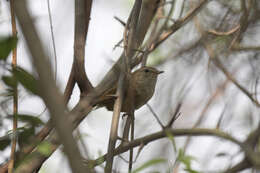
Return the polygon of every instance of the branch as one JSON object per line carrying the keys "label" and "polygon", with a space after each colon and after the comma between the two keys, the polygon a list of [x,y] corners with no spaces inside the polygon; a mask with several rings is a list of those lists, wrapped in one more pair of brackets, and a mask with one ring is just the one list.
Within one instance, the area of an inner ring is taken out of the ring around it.
{"label": "branch", "polygon": [[214,30],[208,30],[207,32],[214,35],[219,36],[227,36],[233,34],[240,29],[240,25],[237,25],[237,26],[229,30],[230,31],[222,32]]}
{"label": "branch", "polygon": [[158,41],[153,45],[151,50],[150,51],[154,50],[156,48],[170,36],[178,30],[189,22],[195,16],[199,13],[202,9],[209,1],[210,0],[202,0],[199,5],[188,13],[186,16],[181,19],[178,20],[170,27],[169,31],[162,33]]}
{"label": "branch", "polygon": [[247,46],[235,45],[232,47],[232,51],[260,51],[260,46]]}
{"label": "branch", "polygon": [[[40,40],[28,11],[25,0],[21,0],[14,3],[14,8],[23,33],[25,37],[29,50],[32,56],[32,61],[37,72],[39,76],[39,84],[41,91],[41,96],[49,110],[51,115],[51,119],[54,126],[59,136],[59,140],[63,143],[65,151],[68,157],[70,165],[73,171],[81,173],[85,172],[85,169],[81,163],[81,159],[79,150],[75,141],[73,138],[71,124],[67,121],[66,108],[63,102],[63,98],[55,84],[52,73],[50,64],[46,55],[45,54]],[[14,172],[27,172],[27,164],[21,164],[18,170]],[[61,117],[64,113],[66,116]]]}
{"label": "branch", "polygon": [[118,126],[120,115],[122,104],[122,103],[124,99],[124,94],[123,94],[125,90],[124,82],[125,74],[123,71],[119,79],[117,92],[116,94],[118,98],[116,100],[114,105],[114,109],[112,121],[111,125],[109,142],[108,147],[108,153],[107,160],[105,168],[105,172],[108,173],[109,173],[112,171],[113,161],[113,155],[117,138],[118,134],[117,135],[118,130]]}
{"label": "branch", "polygon": [[224,173],[236,173],[244,170],[245,169],[250,168],[250,165],[248,161],[244,159],[244,160],[240,162],[234,166],[226,170]]}
{"label": "branch", "polygon": [[[190,136],[207,136],[218,137],[226,140],[238,145],[239,146],[243,149],[246,148],[245,145],[230,135],[222,131],[215,129],[210,129],[194,128],[192,129],[166,129],[156,133],[151,134],[146,136],[124,144],[115,149],[115,150],[113,154],[115,155],[113,156],[121,154],[127,151],[132,148],[142,145],[146,145],[149,143],[168,136],[167,134],[170,134],[175,137]],[[105,161],[106,161],[107,154],[106,154],[93,161],[86,161],[86,164],[91,164],[88,166],[96,166],[103,163]]]}
{"label": "branch", "polygon": [[[139,19],[140,12],[142,3],[142,0],[136,0],[126,25],[125,27],[124,38],[125,49],[124,50],[125,58],[123,59],[124,61],[124,65],[121,71],[121,72],[118,84],[117,93],[118,98],[117,98],[115,102],[113,116],[111,125],[109,142],[108,149],[108,155],[105,170],[106,173],[110,173],[112,171],[113,161],[113,155],[117,138],[118,136],[118,126],[120,115],[122,104],[124,100],[124,93],[128,91],[130,87],[126,88],[127,84],[126,86],[126,80],[129,87],[130,85],[129,82],[131,81],[129,77],[131,76],[131,63],[132,58],[135,53],[135,48],[136,50],[138,45],[137,40],[138,40],[137,35],[137,26]],[[128,29],[129,31],[127,35],[127,33]]]}
{"label": "branch", "polygon": [[[124,54],[122,54],[119,60],[111,69],[106,75],[102,81],[97,86],[94,91],[90,92],[87,96],[81,97],[80,100],[70,113],[74,115],[69,117],[69,122],[72,122],[74,128],[76,128],[79,124],[88,114],[92,110],[92,106],[97,102],[98,98],[114,85],[118,78],[119,74],[117,69],[122,66],[122,61],[124,57]],[[155,12],[157,8],[157,0],[150,0],[148,1],[144,1],[141,11],[139,24],[138,25],[138,48],[143,40],[153,18]],[[36,148],[29,156],[30,158],[30,163],[32,163],[34,167],[31,167],[31,170],[28,170],[28,172],[32,172],[37,165],[41,165],[57,148],[60,144],[56,133],[51,133],[46,140],[51,146],[49,155],[43,155],[38,152]],[[52,130],[48,123],[44,128],[45,129],[43,135],[47,135]],[[139,57],[131,63],[131,67],[133,67],[139,63],[141,59]],[[0,169],[4,169],[5,165],[4,166]],[[40,141],[43,139],[42,137]]]}
{"label": "branch", "polygon": [[75,0],[75,25],[74,46],[74,56],[73,69],[75,72],[74,76],[77,83],[80,89],[81,93],[87,94],[89,91],[93,89],[93,87],[88,78],[85,71],[85,48],[86,40],[88,29],[92,4],[92,0],[88,1],[82,0]]}
{"label": "branch", "polygon": [[213,59],[214,64],[221,70],[230,81],[244,93],[257,107],[260,107],[260,103],[255,99],[254,99],[252,94],[245,88],[239,84],[235,78],[228,72],[224,66],[217,57]]}

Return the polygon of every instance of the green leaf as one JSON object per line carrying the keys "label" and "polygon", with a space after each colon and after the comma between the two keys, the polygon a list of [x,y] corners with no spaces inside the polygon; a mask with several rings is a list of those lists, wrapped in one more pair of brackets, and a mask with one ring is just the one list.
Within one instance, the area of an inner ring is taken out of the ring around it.
{"label": "green leaf", "polygon": [[12,76],[3,76],[2,79],[4,83],[8,86],[12,88],[15,88],[17,84],[17,80]]}
{"label": "green leaf", "polygon": [[179,153],[177,159],[177,160],[185,165],[185,170],[190,173],[198,173],[198,171],[196,171],[191,168],[191,161],[196,160],[193,156],[187,155],[185,155],[184,151],[181,149],[179,149]]}
{"label": "green leaf", "polygon": [[35,116],[31,115],[22,114],[18,114],[17,117],[19,121],[27,122],[31,124],[33,126],[39,126],[44,124],[44,122],[39,118]]}
{"label": "green leaf", "polygon": [[137,173],[151,166],[161,163],[166,162],[166,160],[164,159],[153,159],[151,160],[146,162],[141,166],[133,171],[132,173]]}
{"label": "green leaf", "polygon": [[43,154],[44,156],[48,156],[52,153],[51,148],[51,144],[49,142],[45,141],[43,142],[42,142],[38,145],[37,149],[39,153]]}
{"label": "green leaf", "polygon": [[35,134],[35,127],[30,127],[32,128],[23,128],[25,129],[21,132],[19,134],[18,142],[20,146],[23,146],[25,144],[29,144],[30,138],[32,136]]}
{"label": "green leaf", "polygon": [[[22,114],[17,114],[16,116],[19,121],[26,122],[30,124],[31,126],[36,127],[44,124],[44,123],[41,119],[37,117],[32,115]],[[12,118],[13,116],[14,115],[9,115],[8,118]]]}
{"label": "green leaf", "polygon": [[13,73],[16,78],[25,88],[31,92],[36,95],[39,95],[38,88],[37,81],[34,77],[33,75],[32,75],[28,72],[22,68],[20,67],[16,67],[15,69],[14,67]]}
{"label": "green leaf", "polygon": [[4,98],[6,99],[1,102],[3,102],[7,101],[9,99],[14,99],[10,97],[13,97],[14,93],[14,89],[10,88],[6,88],[8,89],[4,89],[6,90],[0,94],[0,96],[6,97]]}
{"label": "green leaf", "polygon": [[18,39],[16,38],[18,37],[8,37],[0,39],[0,60],[4,60],[5,61],[12,50],[16,47]]}
{"label": "green leaf", "polygon": [[198,173],[200,172],[192,169],[183,169],[187,172],[192,173]]}
{"label": "green leaf", "polygon": [[11,142],[12,141],[8,138],[3,137],[5,138],[1,139],[0,137],[0,150],[4,150]]}

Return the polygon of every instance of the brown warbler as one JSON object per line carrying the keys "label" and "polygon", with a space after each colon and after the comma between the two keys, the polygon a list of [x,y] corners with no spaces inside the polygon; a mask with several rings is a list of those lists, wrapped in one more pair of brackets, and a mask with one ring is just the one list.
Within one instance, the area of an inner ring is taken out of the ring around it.
{"label": "brown warbler", "polygon": [[[126,112],[130,111],[131,100],[132,101],[134,110],[138,109],[146,103],[147,103],[149,99],[153,96],[158,75],[162,73],[163,73],[163,71],[159,71],[155,68],[151,67],[141,67],[141,68],[132,73],[131,73],[128,84],[125,89],[124,99],[122,105],[121,112]],[[115,94],[116,92],[116,88],[107,91],[101,98],[97,106],[101,107],[105,106],[109,111],[113,111],[114,101],[115,103],[116,98]]]}

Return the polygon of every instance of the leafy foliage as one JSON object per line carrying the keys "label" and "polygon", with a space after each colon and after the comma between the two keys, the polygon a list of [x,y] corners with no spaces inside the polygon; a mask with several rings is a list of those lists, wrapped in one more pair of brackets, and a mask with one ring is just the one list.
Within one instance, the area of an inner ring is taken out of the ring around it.
{"label": "leafy foliage", "polygon": [[16,47],[18,39],[16,38],[18,37],[8,37],[0,39],[0,60],[6,60],[11,51]]}
{"label": "leafy foliage", "polygon": [[31,126],[36,127],[44,124],[42,120],[41,119],[37,117],[32,115],[20,114],[18,115],[16,115],[18,120],[20,121],[29,123]]}
{"label": "leafy foliage", "polygon": [[46,156],[49,156],[51,153],[51,144],[46,141],[41,142],[39,145],[38,144],[37,150],[42,154]]}
{"label": "leafy foliage", "polygon": [[33,75],[28,72],[24,69],[20,67],[16,67],[15,69],[14,67],[13,73],[15,77],[23,86],[25,88],[32,93],[36,95],[40,94],[39,93],[37,81]]}
{"label": "leafy foliage", "polygon": [[32,136],[35,134],[35,127],[31,126],[33,127],[25,128],[21,128],[23,129],[19,134],[18,143],[21,147],[22,146],[25,144],[29,144],[30,138]]}
{"label": "leafy foliage", "polygon": [[2,140],[0,137],[0,150],[4,150],[11,142],[10,138],[5,138],[4,136]]}
{"label": "leafy foliage", "polygon": [[191,166],[191,161],[196,159],[192,156],[186,155],[185,155],[184,151],[181,149],[180,148],[179,153],[177,159],[177,160],[185,165],[185,171],[189,172],[190,173],[199,173],[199,172],[192,169]]}
{"label": "leafy foliage", "polygon": [[[35,135],[35,128],[44,124],[44,122],[39,118],[33,115],[19,114],[15,115],[16,116],[19,122],[23,122],[27,124],[23,127],[17,129],[19,138],[18,137],[18,142],[20,146],[25,145],[23,144],[28,144],[30,142],[30,138],[34,135]],[[10,119],[14,116],[12,115],[10,115],[6,117]],[[6,147],[9,145],[5,146]]]}
{"label": "leafy foliage", "polygon": [[5,84],[9,87],[12,88],[16,87],[17,83],[17,81],[14,76],[2,76],[2,79]]}
{"label": "leafy foliage", "polygon": [[151,160],[150,160],[146,162],[138,168],[133,171],[132,173],[136,173],[140,172],[149,167],[154,165],[166,162],[166,160],[164,159],[153,159]]}

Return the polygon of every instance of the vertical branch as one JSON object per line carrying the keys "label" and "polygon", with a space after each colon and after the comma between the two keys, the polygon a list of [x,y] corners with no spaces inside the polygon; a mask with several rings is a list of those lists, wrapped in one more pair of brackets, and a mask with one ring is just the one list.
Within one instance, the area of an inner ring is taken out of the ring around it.
{"label": "vertical branch", "polygon": [[[8,167],[8,173],[12,173],[13,172],[15,156],[16,147],[17,139],[17,122],[18,104],[18,94],[17,85],[15,85],[13,95],[13,130],[12,143],[11,150],[10,161]],[[17,35],[17,31],[15,18],[14,11],[14,0],[10,0],[11,21],[12,27],[12,34],[15,38]],[[12,60],[12,68],[14,69],[17,65],[17,49],[15,48],[13,49]]]}
{"label": "vertical branch", "polygon": [[[45,103],[48,108],[51,115],[51,119],[52,123],[55,128],[58,135],[59,139],[64,146],[64,150],[68,157],[69,162],[73,172],[81,173],[89,171],[83,166],[80,153],[72,134],[72,126],[71,122],[69,122],[65,104],[64,104],[62,96],[55,84],[50,64],[46,55],[32,20],[27,8],[25,0],[18,0],[14,5],[15,12],[23,33],[30,52],[32,56],[31,57],[32,62],[39,76],[39,88],[41,92],[41,96]],[[23,164],[19,165],[23,167]],[[65,116],[61,115],[65,114]]]}
{"label": "vertical branch", "polygon": [[73,69],[75,72],[74,76],[77,83],[80,89],[81,93],[87,94],[86,93],[93,89],[93,87],[88,78],[85,71],[85,50],[86,40],[88,29],[91,11],[92,5],[92,0],[88,1],[82,0],[75,0],[75,25],[74,46],[74,59],[72,71]]}
{"label": "vertical branch", "polygon": [[[125,46],[124,52],[125,58],[124,56],[123,63],[124,65],[119,78],[117,93],[117,98],[114,106],[114,110],[113,117],[111,125],[109,142],[108,149],[108,153],[106,163],[105,171],[106,173],[110,173],[112,171],[113,161],[114,156],[113,155],[115,148],[116,141],[118,137],[118,128],[119,118],[123,101],[124,100],[125,86],[127,86],[126,89],[128,91],[130,87],[131,77],[131,67],[130,69],[131,59],[134,54],[135,54],[135,50],[138,46],[137,40],[137,27],[142,4],[142,0],[136,0],[134,6],[128,19],[127,23],[125,27],[124,38],[124,48]],[[127,33],[128,29],[130,31]],[[133,108],[133,106],[130,107]]]}
{"label": "vertical branch", "polygon": [[[158,40],[160,36],[163,32],[167,30],[167,27],[169,22],[171,18],[171,16],[175,8],[176,1],[172,1],[171,4],[170,11],[169,9],[168,15],[167,15],[165,20],[161,27],[157,30],[159,23],[160,20],[162,16],[158,15],[158,12],[156,19],[154,23],[154,27],[147,42],[145,46],[145,49],[142,60],[142,66],[145,66],[148,58],[149,53],[152,52],[149,50],[152,50],[154,45]],[[158,7],[158,11],[162,11],[162,10],[164,7],[161,1],[161,4],[159,8]]]}
{"label": "vertical branch", "polygon": [[50,29],[51,33],[52,43],[54,54],[54,65],[55,63],[54,72],[54,77],[56,81],[57,75],[57,56],[55,42],[53,28],[52,18],[50,6],[50,0],[47,0],[48,13],[50,25]]}
{"label": "vertical branch", "polygon": [[[131,58],[134,54],[134,50],[137,46],[137,40],[136,35],[137,37],[136,31],[140,12],[142,3],[142,0],[136,0],[126,25],[125,27],[124,36],[124,55],[123,63],[124,65],[119,78],[117,93],[118,98],[117,99],[114,106],[114,110],[113,117],[111,125],[110,136],[108,148],[108,153],[106,158],[107,160],[105,170],[106,173],[110,173],[112,171],[113,161],[115,146],[118,135],[118,128],[119,118],[121,110],[123,99],[124,101],[125,83],[125,78],[127,79],[128,85],[129,85],[131,74],[130,76],[131,71],[131,67],[130,66],[131,62]],[[128,29],[130,31],[127,33]],[[130,87],[127,87],[127,91],[128,89]],[[130,107],[133,108],[133,106]]]}
{"label": "vertical branch", "polygon": [[[125,27],[124,38],[124,45],[125,51],[124,49],[125,56],[125,60],[126,70],[129,74],[130,72],[131,57],[135,54],[135,52],[138,46],[137,41],[138,40],[137,35],[137,30],[139,18],[140,13],[142,4],[142,0],[136,0],[133,8],[129,18]],[[126,34],[127,32],[125,31],[129,30],[128,34]]]}
{"label": "vertical branch", "polygon": [[[132,122],[131,123],[131,132],[130,141],[133,141],[134,139],[134,123],[135,125],[134,121],[135,117],[134,116],[134,109],[132,105],[131,111],[132,109],[130,116]],[[130,148],[129,160],[129,164],[128,171],[130,173],[132,172],[133,156],[133,148]]]}
{"label": "vertical branch", "polygon": [[[135,117],[134,115],[135,107],[134,109],[135,97],[134,93],[135,94],[134,90],[135,90],[133,83],[133,78],[132,80],[130,75],[130,80],[127,92],[127,96],[130,98],[126,98],[131,102],[128,103],[129,108],[127,120],[129,119],[130,121],[129,120],[131,127],[131,132],[130,141],[133,141],[134,139],[134,121]],[[128,173],[132,172],[133,156],[133,148],[130,148],[129,161]],[[128,131],[127,134],[126,139],[123,135],[123,140],[127,139],[126,140],[128,141],[128,136],[129,132]],[[127,122],[125,126],[126,127],[128,127]],[[129,131],[129,129],[127,130]],[[130,129],[130,126],[129,127]]]}
{"label": "vertical branch", "polygon": [[118,135],[117,135],[119,119],[121,110],[122,104],[124,97],[123,93],[124,89],[124,81],[125,73],[123,72],[121,72],[119,79],[117,92],[116,94],[118,98],[117,98],[115,102],[113,116],[111,125],[109,142],[108,149],[108,153],[106,159],[107,159],[106,162],[105,173],[111,173],[112,169],[114,153],[115,146],[117,138]]}
{"label": "vertical branch", "polygon": [[77,83],[80,89],[82,95],[83,94],[87,94],[91,89],[92,91],[93,87],[88,78],[86,74],[85,67],[85,48],[90,18],[92,6],[92,0],[88,1],[80,0],[75,0],[75,22],[74,49],[74,59],[72,67],[70,74],[64,93],[65,102],[67,103],[69,100],[75,85]]}
{"label": "vertical branch", "polygon": [[[127,23],[129,23],[129,32],[127,36],[129,39],[127,42],[125,53],[125,61],[127,69],[127,78],[129,82],[128,81],[128,86],[127,90],[128,94],[127,95],[132,98],[127,98],[130,100],[129,109],[130,111],[126,113],[128,113],[131,120],[131,140],[135,139],[134,138],[134,105],[133,107],[134,99],[133,94],[134,89],[132,84],[131,81],[132,81],[131,76],[131,71],[130,64],[132,63],[131,58],[135,53],[135,50],[138,49],[138,34],[137,29],[138,27],[141,10],[142,4],[142,0],[136,0],[130,17]],[[133,149],[130,149],[129,161],[129,165],[128,172],[130,173],[132,169],[133,153]],[[128,27],[128,24],[125,26]]]}

